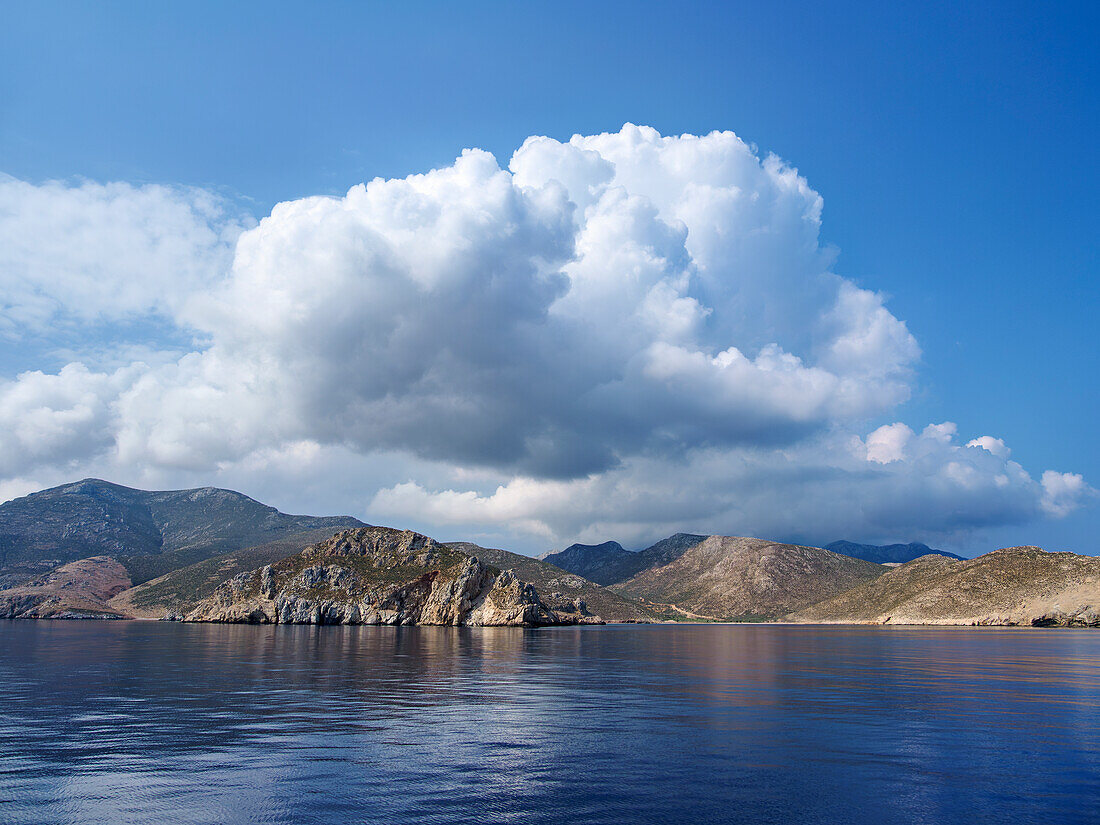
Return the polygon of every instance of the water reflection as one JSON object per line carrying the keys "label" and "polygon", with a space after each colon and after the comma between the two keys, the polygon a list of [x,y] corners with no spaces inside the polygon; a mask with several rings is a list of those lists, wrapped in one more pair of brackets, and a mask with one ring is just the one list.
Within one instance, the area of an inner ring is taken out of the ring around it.
{"label": "water reflection", "polygon": [[739,626],[617,626],[542,630],[360,627],[266,627],[125,623],[0,622],[0,820],[13,822],[230,823],[541,821],[564,823],[679,822],[1081,822],[1100,812],[1100,634],[1090,631]]}

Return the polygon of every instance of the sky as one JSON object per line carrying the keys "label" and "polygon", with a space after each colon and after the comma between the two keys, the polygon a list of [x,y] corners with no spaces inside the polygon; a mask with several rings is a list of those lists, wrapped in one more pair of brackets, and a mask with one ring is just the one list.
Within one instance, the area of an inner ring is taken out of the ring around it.
{"label": "sky", "polygon": [[289,512],[335,513],[531,553],[610,538],[636,548],[679,530],[803,541],[920,541],[968,555],[1018,543],[1100,554],[1100,452],[1095,431],[1100,361],[1093,320],[1100,303],[1097,8],[1086,4],[656,3],[62,3],[0,3],[0,501],[87,475],[147,488],[230,486]]}

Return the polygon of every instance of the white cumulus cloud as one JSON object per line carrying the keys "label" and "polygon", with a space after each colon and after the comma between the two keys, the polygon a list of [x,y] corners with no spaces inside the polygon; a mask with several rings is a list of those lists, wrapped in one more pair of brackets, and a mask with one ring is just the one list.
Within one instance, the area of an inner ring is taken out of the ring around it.
{"label": "white cumulus cloud", "polygon": [[[247,473],[339,452],[341,472],[333,487],[363,484],[361,502],[372,514],[429,524],[510,525],[517,534],[553,538],[646,535],[682,528],[792,533],[801,523],[839,532],[900,529],[931,522],[948,531],[1071,512],[1091,489],[1079,476],[1047,473],[1038,483],[989,435],[956,445],[954,424],[930,425],[919,434],[900,421],[866,433],[866,420],[892,414],[910,396],[921,349],[881,296],[834,272],[835,253],[820,240],[823,200],[796,170],[774,156],[760,156],[732,132],[672,137],[629,124],[616,134],[528,139],[505,167],[483,150],[467,150],[450,166],[402,179],[376,179],[337,196],[283,202],[254,226],[213,194],[172,187],[0,181],[0,282],[5,294],[0,330],[46,329],[155,315],[193,345],[182,358],[168,353],[110,369],[75,362],[53,374],[29,371],[0,382],[0,469],[10,481],[99,466],[160,477]],[[364,469],[383,455],[387,476]]]}

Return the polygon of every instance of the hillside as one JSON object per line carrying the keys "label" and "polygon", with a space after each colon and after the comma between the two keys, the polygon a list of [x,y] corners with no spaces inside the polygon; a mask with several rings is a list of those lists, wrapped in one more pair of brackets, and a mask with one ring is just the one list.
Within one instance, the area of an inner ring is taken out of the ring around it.
{"label": "hillside", "polygon": [[952,553],[931,548],[922,543],[916,542],[905,544],[875,545],[863,544],[841,540],[825,545],[827,550],[880,564],[902,564],[927,555],[936,555],[957,560],[963,559],[962,557]]}
{"label": "hillside", "polygon": [[570,598],[584,600],[589,610],[608,622],[657,621],[666,617],[666,613],[625,597],[580,576],[569,572],[545,561],[497,549],[485,548],[468,542],[454,542],[445,545],[476,557],[483,562],[498,568],[512,570],[522,579],[533,584],[540,594],[547,595],[558,592]]}
{"label": "hillside", "polygon": [[985,625],[1100,625],[1100,558],[1066,553],[1048,553],[1037,547],[1006,548],[968,560],[955,561],[939,556],[926,556],[907,563],[845,593],[793,613],[791,621],[833,623]]}
{"label": "hillside", "polygon": [[645,570],[666,564],[677,558],[688,548],[702,541],[706,537],[692,534],[678,533],[637,552],[626,551],[618,542],[610,541],[595,545],[574,544],[559,552],[545,555],[541,560],[604,586],[624,581]]}
{"label": "hillside", "polygon": [[597,545],[573,544],[561,551],[544,555],[541,560],[561,569],[603,585],[608,584],[628,578],[637,572],[637,554],[626,550],[618,542],[608,541]]}
{"label": "hillside", "polygon": [[830,597],[881,575],[886,570],[882,566],[817,548],[783,544],[754,538],[712,536],[686,550],[669,564],[645,571],[611,589],[624,595],[660,604],[674,605],[689,615],[718,619],[775,619],[797,609]]}
{"label": "hillside", "polygon": [[67,563],[32,581],[16,587],[0,591],[0,618],[126,618],[124,614],[108,606],[108,600],[120,592],[130,587],[130,580],[124,567],[115,560],[104,556],[98,556]]}
{"label": "hillside", "polygon": [[143,491],[95,479],[85,480],[41,491],[0,504],[0,586],[12,586],[70,561],[104,554],[120,560],[136,584],[211,556],[317,529],[335,530],[363,525],[351,517],[320,517],[288,515],[234,491],[210,487],[176,491]]}
{"label": "hillside", "polygon": [[170,613],[182,613],[191,610],[203,599],[209,596],[225,581],[241,573],[271,564],[299,552],[309,545],[329,539],[335,531],[328,528],[318,528],[275,541],[217,556],[180,568],[119,593],[108,603],[111,608],[139,618],[159,618]]}
{"label": "hillside", "polygon": [[516,626],[597,623],[601,620],[575,601],[563,597],[541,596],[533,586],[508,571],[503,572],[461,551],[414,532],[370,527],[345,531],[289,557],[229,579],[182,618],[187,621],[255,623]]}

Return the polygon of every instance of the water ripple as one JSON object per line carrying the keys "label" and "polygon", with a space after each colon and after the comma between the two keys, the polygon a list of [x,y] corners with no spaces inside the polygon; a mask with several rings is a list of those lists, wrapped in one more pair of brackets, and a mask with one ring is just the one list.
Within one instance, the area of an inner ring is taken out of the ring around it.
{"label": "water ripple", "polygon": [[1100,633],[1085,631],[747,626],[636,626],[525,631],[519,629],[238,627],[156,623],[0,622],[0,821],[16,823],[458,823],[462,822],[643,823],[1045,823],[1100,821]]}

